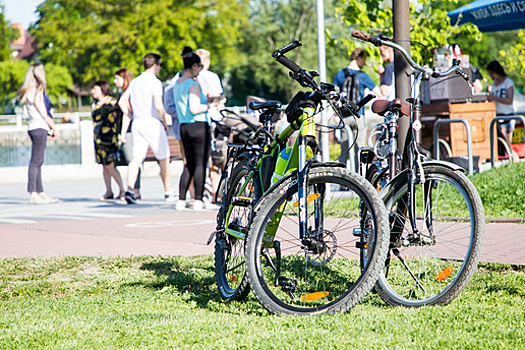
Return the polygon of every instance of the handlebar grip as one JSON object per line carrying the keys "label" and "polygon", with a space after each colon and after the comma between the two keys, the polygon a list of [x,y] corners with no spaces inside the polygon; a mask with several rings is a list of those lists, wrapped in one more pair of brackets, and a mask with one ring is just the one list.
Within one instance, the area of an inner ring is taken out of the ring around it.
{"label": "handlebar grip", "polygon": [[377,96],[370,94],[369,94],[366,96],[361,100],[357,103],[357,105],[359,109],[366,105],[369,102],[374,98]]}
{"label": "handlebar grip", "polygon": [[278,58],[278,57],[283,55],[288,52],[300,46],[302,46],[302,44],[300,41],[296,40],[282,48],[277,50],[272,53],[272,55],[274,58]]}
{"label": "handlebar grip", "polygon": [[301,69],[300,66],[286,57],[284,56],[280,56],[276,57],[276,59],[277,61],[292,71],[292,72],[297,73],[302,70]]}
{"label": "handlebar grip", "polygon": [[374,35],[367,33],[362,32],[357,30],[353,30],[351,34],[352,36],[361,40],[370,42],[376,46],[380,46],[382,45],[382,41],[379,37],[378,35]]}

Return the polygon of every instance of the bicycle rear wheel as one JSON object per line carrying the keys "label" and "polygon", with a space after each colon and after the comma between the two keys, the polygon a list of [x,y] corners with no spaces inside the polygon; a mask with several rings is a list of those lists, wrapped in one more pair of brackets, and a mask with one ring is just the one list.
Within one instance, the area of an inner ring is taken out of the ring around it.
{"label": "bicycle rear wheel", "polygon": [[471,182],[464,174],[441,165],[424,165],[425,183],[415,185],[416,225],[418,231],[414,232],[408,216],[408,186],[406,177],[394,185],[383,198],[390,213],[391,236],[389,251],[384,271],[380,275],[376,287],[377,292],[385,302],[392,306],[418,307],[428,305],[444,305],[450,302],[463,290],[470,280],[478,264],[482,248],[484,235],[484,211],[479,195]]}
{"label": "bicycle rear wheel", "polygon": [[[232,172],[230,179],[227,196],[218,220],[222,220],[220,215],[226,215],[225,226],[225,232],[217,233],[215,245],[215,262],[216,280],[219,293],[223,299],[232,300],[243,300],[248,294],[250,290],[246,276],[245,255],[245,240],[241,237],[248,233],[250,224],[252,219],[252,208],[256,200],[255,184],[246,160],[243,160],[236,165]],[[228,234],[229,231],[237,233],[237,236]]]}
{"label": "bicycle rear wheel", "polygon": [[[388,242],[387,212],[378,194],[365,179],[343,168],[320,167],[311,169],[308,174],[307,203],[307,234],[302,240],[299,236],[297,176],[288,178],[270,192],[258,208],[247,243],[246,252],[247,272],[252,290],[257,298],[266,309],[275,314],[287,314],[298,315],[343,312],[357,304],[372,288],[384,263]],[[361,267],[360,256],[366,251],[366,264]]]}

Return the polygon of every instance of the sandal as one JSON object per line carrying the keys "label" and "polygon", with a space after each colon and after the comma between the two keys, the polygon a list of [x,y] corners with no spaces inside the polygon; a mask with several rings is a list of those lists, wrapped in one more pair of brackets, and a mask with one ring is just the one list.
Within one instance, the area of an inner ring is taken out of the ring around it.
{"label": "sandal", "polygon": [[99,199],[102,201],[110,200],[114,199],[114,196],[112,192],[110,195],[106,194],[100,197]]}

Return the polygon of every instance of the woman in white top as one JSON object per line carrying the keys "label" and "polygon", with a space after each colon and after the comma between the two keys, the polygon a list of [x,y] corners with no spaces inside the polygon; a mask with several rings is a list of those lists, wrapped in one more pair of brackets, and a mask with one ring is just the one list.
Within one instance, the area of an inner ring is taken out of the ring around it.
{"label": "woman in white top", "polygon": [[[487,65],[486,69],[490,77],[493,81],[489,94],[487,96],[487,100],[496,103],[496,112],[497,116],[513,115],[514,113],[513,107],[514,89],[514,84],[512,80],[508,78],[503,67],[501,65],[497,60],[493,60]],[[509,120],[499,124],[501,132],[502,132],[509,146],[511,145],[513,132],[515,125],[515,120]],[[513,157],[515,161],[519,160],[517,155],[513,150]]]}
{"label": "woman in white top", "polygon": [[44,68],[42,64],[32,64],[27,71],[24,82],[18,92],[21,105],[25,105],[29,115],[28,128],[28,132],[32,142],[32,151],[28,174],[28,191],[30,194],[29,204],[47,204],[59,202],[59,201],[48,196],[44,193],[42,182],[41,169],[44,159],[44,155],[46,144],[48,134],[55,138],[55,123],[47,111],[44,101],[44,93],[47,86]]}

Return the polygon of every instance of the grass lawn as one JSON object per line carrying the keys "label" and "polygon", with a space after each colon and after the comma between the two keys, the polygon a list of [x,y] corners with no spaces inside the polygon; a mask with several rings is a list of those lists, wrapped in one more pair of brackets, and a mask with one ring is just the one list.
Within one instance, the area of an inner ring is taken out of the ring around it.
{"label": "grass lawn", "polygon": [[486,218],[525,218],[525,162],[520,162],[506,165],[481,173],[469,177],[479,192],[484,208]]}
{"label": "grass lawn", "polygon": [[222,302],[216,290],[212,257],[158,257],[109,258],[78,257],[1,259],[0,266],[0,349],[283,349],[525,349],[525,269],[493,264],[482,264],[465,291],[448,306],[416,309],[392,308],[386,306],[377,295],[371,294],[359,305],[346,314],[316,317],[278,317],[268,314],[251,294],[245,302]]}

